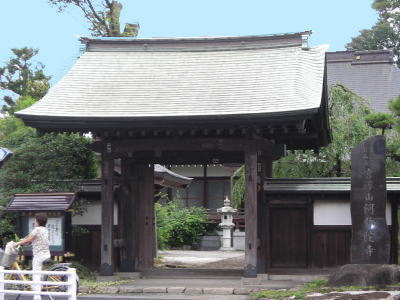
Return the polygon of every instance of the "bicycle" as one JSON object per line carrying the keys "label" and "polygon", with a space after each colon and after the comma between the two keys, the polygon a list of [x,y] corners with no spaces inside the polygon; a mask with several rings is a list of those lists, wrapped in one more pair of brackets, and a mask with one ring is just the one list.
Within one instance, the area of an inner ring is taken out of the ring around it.
{"label": "bicycle", "polygon": [[[13,270],[22,270],[18,262],[18,254],[5,254],[3,250],[0,247],[0,265],[8,269]],[[71,264],[72,263],[59,263],[53,264],[51,258],[43,263],[44,267],[47,271],[67,271]],[[40,281],[61,282],[67,282],[69,276],[65,275],[45,275]],[[42,291],[50,291],[65,292],[68,288],[64,285],[53,285],[46,285],[42,286]],[[8,280],[29,281],[28,277],[23,274],[9,274],[6,279]],[[30,285],[17,285],[18,290],[22,290],[31,289]],[[77,293],[79,289],[79,277],[77,276],[76,289]],[[15,300],[19,300],[21,295],[17,295]],[[53,296],[48,296],[49,300],[54,300]]]}

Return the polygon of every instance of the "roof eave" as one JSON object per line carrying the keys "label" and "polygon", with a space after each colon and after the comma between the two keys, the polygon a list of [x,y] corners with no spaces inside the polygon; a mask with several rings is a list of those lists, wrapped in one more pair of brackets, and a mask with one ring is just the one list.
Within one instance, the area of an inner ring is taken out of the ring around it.
{"label": "roof eave", "polygon": [[[199,121],[208,121],[208,123],[215,123],[234,122],[253,123],[256,121],[266,121],[272,123],[304,119],[308,119],[320,111],[320,107],[315,108],[292,111],[275,112],[252,114],[216,115],[198,115],[176,116],[166,116],[161,117],[155,116],[133,117],[123,117],[119,116],[105,117],[93,117],[63,116],[34,115],[16,112],[15,115],[23,120],[29,126],[37,128],[52,128],[57,129],[61,125],[62,127],[69,125],[75,128],[82,128],[86,129],[91,126],[93,129],[102,128],[109,128],[110,123],[117,123],[122,126],[128,126],[145,124],[155,122],[167,122],[171,125],[175,125],[179,126],[180,122],[191,122],[196,123]],[[282,117],[287,117],[283,121]]]}

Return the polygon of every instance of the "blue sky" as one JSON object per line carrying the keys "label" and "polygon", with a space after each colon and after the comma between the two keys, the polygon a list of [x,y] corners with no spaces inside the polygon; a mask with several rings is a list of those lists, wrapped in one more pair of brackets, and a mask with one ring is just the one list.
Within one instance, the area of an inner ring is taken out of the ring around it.
{"label": "blue sky", "polygon": [[[253,35],[296,32],[312,29],[314,32],[310,40],[311,45],[330,44],[330,51],[344,50],[344,45],[362,29],[369,28],[376,22],[377,14],[371,7],[372,0],[288,0],[284,1],[270,0],[144,0],[121,0],[124,6],[121,19],[122,28],[126,22],[139,21],[141,28],[138,38],[161,37],[220,36]],[[44,0],[0,0],[1,5],[0,30],[0,66],[11,56],[10,48],[27,46],[40,49],[37,59],[46,65],[46,73],[53,76],[52,84],[59,80],[70,68],[79,56],[81,45],[75,35],[88,36],[87,24],[78,9],[72,8],[60,14]]]}

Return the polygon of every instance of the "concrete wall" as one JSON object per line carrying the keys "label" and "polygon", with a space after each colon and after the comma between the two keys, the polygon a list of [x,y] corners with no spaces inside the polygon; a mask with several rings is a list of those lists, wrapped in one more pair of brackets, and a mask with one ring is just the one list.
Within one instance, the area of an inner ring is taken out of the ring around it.
{"label": "concrete wall", "polygon": [[[348,201],[332,200],[315,200],[314,203],[314,225],[351,225],[351,221],[350,204]],[[386,209],[386,216],[387,224],[390,225],[392,224],[391,215],[391,204],[387,202]]]}

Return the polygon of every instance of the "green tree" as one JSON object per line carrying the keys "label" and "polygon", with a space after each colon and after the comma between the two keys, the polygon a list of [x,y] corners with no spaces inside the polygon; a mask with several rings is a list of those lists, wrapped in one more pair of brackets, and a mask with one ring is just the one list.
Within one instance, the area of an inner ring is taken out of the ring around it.
{"label": "green tree", "polygon": [[136,23],[127,23],[123,32],[120,31],[120,15],[123,7],[121,3],[117,1],[105,0],[48,0],[48,2],[58,8],[59,13],[63,11],[69,6],[72,5],[78,7],[84,15],[85,19],[89,22],[90,26],[89,29],[93,36],[102,37],[136,37],[140,26]]}
{"label": "green tree", "polygon": [[1,141],[0,146],[13,150],[14,154],[12,158],[0,170],[0,182],[5,183],[0,186],[2,197],[0,203],[4,204],[8,202],[11,196],[16,193],[39,192],[64,192],[74,190],[81,180],[95,177],[97,172],[94,154],[88,147],[90,140],[77,134],[46,134],[37,138],[35,130],[29,127],[24,127],[14,132]]}
{"label": "green tree", "polygon": [[352,148],[366,138],[376,133],[376,130],[368,126],[364,118],[372,112],[366,102],[361,98],[342,85],[332,86],[329,92],[329,117],[332,133],[332,143],[326,147],[322,148],[318,154],[310,150],[304,151],[295,151],[291,153],[286,157],[282,158],[275,162],[273,171],[274,177],[335,177],[350,176],[351,172],[350,165],[350,156]]}
{"label": "green tree", "polygon": [[377,10],[379,14],[379,18],[376,24],[370,29],[361,30],[359,36],[352,38],[351,42],[346,45],[346,49],[365,50],[392,49],[398,66],[400,66],[399,56],[400,52],[400,2],[397,0],[375,0],[372,5],[373,8]]}
{"label": "green tree", "polygon": [[[4,164],[0,171],[0,241],[12,238],[15,231],[15,214],[7,213],[2,209],[6,206],[14,194],[19,193],[42,192],[60,192],[75,191],[82,180],[97,177],[97,165],[94,154],[88,147],[91,140],[78,134],[48,134],[38,137],[35,129],[25,126],[21,120],[13,115],[0,119],[0,147],[11,149],[14,153],[13,157]],[[28,96],[21,96],[15,103],[15,110],[22,109],[31,105],[35,100]]]}
{"label": "green tree", "polygon": [[[301,151],[293,151],[285,157],[278,160],[273,163],[273,177],[278,178],[306,178],[329,177],[342,177],[351,175],[351,151],[354,146],[370,136],[376,134],[376,129],[369,127],[365,119],[371,112],[370,108],[363,99],[342,85],[335,85],[329,89],[329,117],[332,133],[332,143],[325,147],[321,148],[319,154],[311,150]],[[236,182],[233,189],[233,196],[236,207],[239,207],[244,197],[245,186],[244,179],[244,168],[242,167],[237,172],[239,178]],[[397,165],[390,169],[391,171],[395,172]]]}
{"label": "green tree", "polygon": [[400,20],[399,7],[400,9],[400,1],[398,0],[374,0],[372,6],[374,9],[378,11],[380,18],[387,20],[395,27],[396,27],[397,32],[399,30]]}
{"label": "green tree", "polygon": [[157,222],[157,234],[158,246],[160,249],[164,249],[172,247],[180,247],[184,245],[193,245],[199,243],[202,236],[206,231],[205,226],[207,211],[201,207],[184,207],[184,206],[179,198],[171,201],[165,204],[156,203],[155,206]]}
{"label": "green tree", "polygon": [[[12,116],[1,120],[3,128],[9,126],[8,133],[0,141],[0,147],[5,147],[12,150],[14,154],[12,158],[4,164],[0,171],[0,207],[5,207],[15,193],[47,192],[68,192],[75,191],[83,179],[94,178],[97,174],[97,166],[94,154],[88,147],[90,140],[78,134],[47,134],[40,137],[37,136],[35,129],[21,125],[20,120]],[[0,209],[0,240],[5,239],[10,239],[15,231],[15,214],[6,213]]]}
{"label": "green tree", "polygon": [[[387,147],[388,156],[393,160],[399,163],[400,165],[400,96],[397,97],[397,98],[390,102],[389,108],[392,112],[394,116],[394,122],[393,126],[394,130],[393,131],[389,137],[389,139]],[[400,170],[398,170],[398,172],[397,176],[400,176]]]}
{"label": "green tree", "polygon": [[2,108],[2,112],[11,115],[15,112],[17,99],[20,97],[31,97],[31,103],[43,97],[47,92],[49,88],[49,84],[50,76],[46,76],[44,73],[44,66],[42,63],[33,61],[33,57],[38,54],[38,50],[26,47],[18,49],[15,48],[11,49],[13,55],[5,65],[4,67],[0,67],[0,89],[9,94],[3,97],[4,104]]}
{"label": "green tree", "polygon": [[382,135],[384,135],[386,129],[391,129],[395,122],[395,120],[392,114],[380,112],[375,112],[377,113],[372,113],[366,116],[365,119],[368,125],[373,128],[380,129],[382,130]]}
{"label": "green tree", "polygon": [[245,194],[245,171],[244,166],[243,164],[240,168],[235,171],[234,176],[238,178],[237,179],[234,184],[233,187],[232,192],[233,202],[233,206],[236,208],[240,208],[242,204]]}

